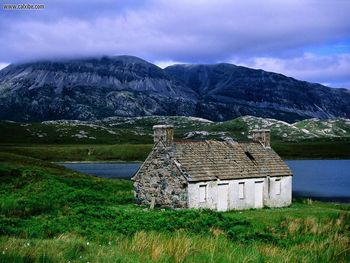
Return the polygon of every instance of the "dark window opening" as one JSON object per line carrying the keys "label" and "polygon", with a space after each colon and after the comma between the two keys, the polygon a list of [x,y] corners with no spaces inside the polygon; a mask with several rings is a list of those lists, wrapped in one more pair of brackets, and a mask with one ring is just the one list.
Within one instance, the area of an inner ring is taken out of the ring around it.
{"label": "dark window opening", "polygon": [[255,161],[255,159],[252,155],[251,153],[246,151],[245,153],[248,158],[252,161]]}

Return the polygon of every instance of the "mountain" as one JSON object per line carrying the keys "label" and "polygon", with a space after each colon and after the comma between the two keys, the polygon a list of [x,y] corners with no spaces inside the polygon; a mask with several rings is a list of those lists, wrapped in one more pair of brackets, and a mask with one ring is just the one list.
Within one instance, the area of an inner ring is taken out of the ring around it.
{"label": "mountain", "polygon": [[214,120],[224,120],[231,119],[238,116],[250,115],[278,119],[291,122],[302,119],[313,118],[319,118],[324,119],[338,117],[350,117],[350,91],[345,89],[334,89],[321,85],[298,80],[279,74],[237,66],[225,63],[210,65],[176,65],[167,67],[165,70],[169,75],[173,76],[187,86],[198,93],[199,97],[197,108],[197,115],[203,117]]}
{"label": "mountain", "polygon": [[78,60],[46,61],[16,65],[11,65],[0,71],[0,119],[34,121],[64,119],[78,119],[83,120],[114,116],[169,115],[167,114],[178,115],[194,114],[197,94],[176,80],[171,78],[160,68],[139,58],[128,56],[120,56],[116,57],[104,57]]}
{"label": "mountain", "polygon": [[11,65],[0,71],[0,119],[19,121],[37,121],[67,119],[91,120],[114,116],[126,117],[156,115],[177,115],[194,116],[217,121],[229,120],[239,116],[250,115],[272,118],[290,122],[310,118],[318,118],[322,119],[339,117],[350,118],[350,90],[334,89],[320,85],[297,80],[279,74],[222,63],[211,65],[175,65],[162,69],[140,58],[127,56],[79,59],[47,61]]}

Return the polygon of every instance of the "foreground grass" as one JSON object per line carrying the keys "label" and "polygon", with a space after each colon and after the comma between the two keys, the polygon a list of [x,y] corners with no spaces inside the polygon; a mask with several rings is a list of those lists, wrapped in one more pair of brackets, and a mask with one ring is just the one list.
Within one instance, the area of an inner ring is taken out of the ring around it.
{"label": "foreground grass", "polygon": [[294,202],[291,207],[282,208],[227,212],[222,213],[205,210],[150,210],[133,205],[132,182],[124,180],[109,180],[83,175],[58,166],[35,159],[7,153],[0,153],[0,262],[149,262],[153,261],[164,262],[284,262],[288,261],[305,262],[348,262],[350,258],[350,207],[346,205],[335,205],[307,200]]}
{"label": "foreground grass", "polygon": [[[72,235],[62,235],[52,239],[23,239],[4,237],[0,239],[0,248],[3,252],[1,257],[3,261],[14,262],[346,262],[348,258],[347,253],[348,239],[340,235],[331,236],[322,240],[312,239],[304,244],[300,243],[286,247],[258,242],[247,244],[232,242],[223,235],[218,234],[212,237],[206,237],[187,234],[183,231],[178,231],[170,235],[156,232],[145,232],[141,231],[129,238],[114,238],[107,242],[93,241]],[[309,234],[307,231],[302,234]]]}

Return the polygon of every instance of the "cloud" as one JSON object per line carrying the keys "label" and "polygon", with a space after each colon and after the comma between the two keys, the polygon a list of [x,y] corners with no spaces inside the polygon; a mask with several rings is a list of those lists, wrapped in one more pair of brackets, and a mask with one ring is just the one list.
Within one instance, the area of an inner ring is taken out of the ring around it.
{"label": "cloud", "polygon": [[1,63],[0,61],[0,70],[4,68],[10,64],[8,63]]}
{"label": "cloud", "polygon": [[160,60],[158,61],[153,61],[153,64],[157,65],[159,67],[164,69],[165,68],[172,65],[177,64],[185,64],[185,62],[182,62],[170,60]]}
{"label": "cloud", "polygon": [[[319,46],[334,46],[339,43],[349,47],[350,37],[350,20],[348,14],[350,7],[350,1],[312,0],[308,1],[286,0],[268,0],[264,1],[256,0],[245,1],[217,0],[219,1],[203,0],[192,1],[186,0],[169,1],[165,0],[132,0],[128,1],[114,0],[96,0],[86,1],[50,0],[43,11],[1,11],[0,22],[0,60],[13,62],[42,59],[43,58],[130,54],[161,64],[168,61],[182,61],[190,63],[212,63],[220,61],[227,61],[234,58],[243,62],[253,58],[261,58],[256,63],[263,63],[268,66],[273,63],[280,63],[284,60],[291,61],[295,58],[305,59],[304,54],[306,50]],[[266,62],[270,58],[277,60]],[[304,70],[311,71],[314,65],[309,69]]]}
{"label": "cloud", "polygon": [[321,55],[321,56],[310,53],[306,53],[299,57],[288,58],[264,57],[259,57],[243,60],[235,59],[231,60],[231,63],[254,68],[261,69],[268,71],[276,72],[299,79],[314,82],[318,82],[333,87],[350,88],[349,74],[350,70],[350,54]]}
{"label": "cloud", "polygon": [[[5,11],[6,15],[0,35],[2,50],[0,54],[0,60],[19,60],[50,56],[100,54],[127,54],[144,55],[146,59],[157,60],[195,61],[208,62],[225,59],[239,53],[243,56],[275,54],[301,49],[307,45],[313,45],[342,39],[349,36],[349,21],[347,12],[350,8],[349,1],[250,1],[188,1],[184,0],[172,1],[161,0],[133,2],[105,0],[99,3],[95,0],[91,2],[81,1],[74,3],[63,0],[48,3],[46,9],[39,12],[33,12],[25,14],[21,11]],[[143,2],[142,8],[139,6],[138,2]]]}

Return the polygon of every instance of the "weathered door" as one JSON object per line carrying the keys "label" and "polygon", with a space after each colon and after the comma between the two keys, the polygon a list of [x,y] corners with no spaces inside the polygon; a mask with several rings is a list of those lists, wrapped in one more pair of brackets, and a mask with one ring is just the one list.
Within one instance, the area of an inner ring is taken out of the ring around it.
{"label": "weathered door", "polygon": [[255,208],[262,208],[263,206],[263,181],[256,181],[255,184]]}
{"label": "weathered door", "polygon": [[219,184],[218,187],[218,193],[217,210],[220,211],[227,211],[228,209],[228,184]]}

